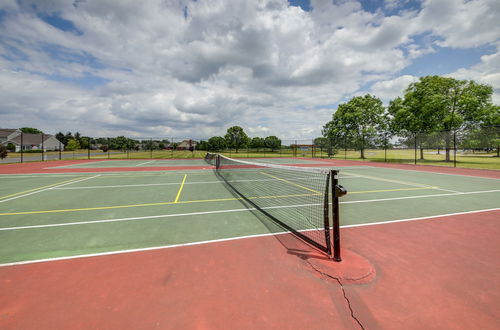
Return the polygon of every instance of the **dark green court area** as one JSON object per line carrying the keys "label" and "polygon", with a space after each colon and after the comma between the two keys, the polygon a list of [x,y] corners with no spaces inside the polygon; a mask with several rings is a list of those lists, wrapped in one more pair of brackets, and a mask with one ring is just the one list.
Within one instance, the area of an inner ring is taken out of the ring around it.
{"label": "dark green court area", "polygon": [[[206,170],[139,172],[0,175],[0,264],[15,262],[185,244],[255,235],[263,235],[284,231],[280,226],[267,221],[239,197],[212,169]],[[340,199],[341,226],[360,225],[385,221],[393,221],[496,208],[500,208],[500,180],[495,179],[363,166],[338,168],[340,184],[347,188],[348,194]],[[283,194],[247,196],[264,200],[270,205],[300,213],[308,202],[308,198],[319,193],[311,184],[307,173],[300,173],[295,177],[278,178],[278,186],[283,188]],[[266,187],[266,181],[276,179],[247,168],[233,179]],[[138,161],[95,162],[102,167],[134,166]],[[179,165],[207,165],[202,161],[178,160]],[[161,166],[154,162],[140,166]],[[301,230],[315,229],[305,224]],[[73,166],[90,167],[96,163]]]}

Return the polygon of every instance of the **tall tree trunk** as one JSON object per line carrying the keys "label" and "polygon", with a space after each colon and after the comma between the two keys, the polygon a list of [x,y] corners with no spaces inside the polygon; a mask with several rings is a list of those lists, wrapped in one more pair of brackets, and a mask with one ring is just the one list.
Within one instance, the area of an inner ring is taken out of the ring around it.
{"label": "tall tree trunk", "polygon": [[420,148],[420,159],[423,160],[424,160],[424,149],[422,148]]}

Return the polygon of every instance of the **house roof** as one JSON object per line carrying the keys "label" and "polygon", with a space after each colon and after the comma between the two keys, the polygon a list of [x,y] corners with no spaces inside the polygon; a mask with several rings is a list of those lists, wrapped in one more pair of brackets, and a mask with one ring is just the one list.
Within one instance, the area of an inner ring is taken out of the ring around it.
{"label": "house roof", "polygon": [[178,147],[185,147],[196,146],[197,144],[197,142],[193,140],[185,140],[180,143],[179,143]]}
{"label": "house roof", "polygon": [[[42,134],[38,134],[24,133],[22,139],[23,137],[23,144],[26,145],[38,145],[42,143]],[[19,145],[21,144],[21,133],[8,141],[11,142],[15,143]],[[47,141],[53,135],[51,135],[45,134],[47,135],[43,135],[44,141]]]}
{"label": "house roof", "polygon": [[6,129],[0,128],[0,138],[5,138],[12,134],[13,133],[19,130],[17,129]]}

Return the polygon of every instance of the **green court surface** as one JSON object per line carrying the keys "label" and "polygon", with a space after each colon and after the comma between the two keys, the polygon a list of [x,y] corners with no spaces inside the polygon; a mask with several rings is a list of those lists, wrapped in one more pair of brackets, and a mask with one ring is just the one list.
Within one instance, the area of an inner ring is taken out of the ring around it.
{"label": "green court surface", "polygon": [[[112,160],[89,162],[63,166],[57,166],[51,168],[135,168],[144,167],[187,166],[206,166],[208,167],[205,161],[201,159],[184,159],[162,160],[155,159],[151,160],[142,159],[140,160]],[[286,158],[270,158],[266,159],[262,158],[243,158],[246,160],[258,161],[263,163],[286,164],[321,164],[321,162],[315,161]]]}
{"label": "green court surface", "polygon": [[[280,227],[269,225],[254,210],[250,210],[229,189],[211,169],[205,170],[142,172],[39,174],[0,175],[0,264],[52,258],[140,249],[265,234],[283,231]],[[340,183],[349,191],[341,200],[341,226],[349,226],[491,209],[500,207],[500,180],[496,179],[364,166],[338,167]],[[129,167],[142,161],[112,161],[89,163],[71,167]],[[272,199],[274,203],[285,208],[297,208],[297,199],[285,194]],[[293,180],[283,180],[284,191],[288,183],[298,189],[307,185],[307,174],[301,173]],[[201,161],[168,161],[168,165],[207,165]],[[140,166],[165,166],[160,160]],[[304,188],[303,194],[311,194],[310,189]]]}

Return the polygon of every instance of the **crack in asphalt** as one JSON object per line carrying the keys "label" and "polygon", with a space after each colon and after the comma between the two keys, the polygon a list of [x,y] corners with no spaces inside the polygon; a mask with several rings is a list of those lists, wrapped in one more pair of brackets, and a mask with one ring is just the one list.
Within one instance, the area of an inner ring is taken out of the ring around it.
{"label": "crack in asphalt", "polygon": [[341,287],[344,298],[347,303],[348,307],[349,308],[351,317],[353,318],[362,330],[365,330],[365,328],[360,321],[354,314],[354,312],[352,308],[351,303],[348,297],[347,296],[344,286],[338,277],[335,277],[323,272],[318,269],[313,265],[306,259],[306,261],[314,270],[322,275],[330,278],[336,281],[340,286]]}

